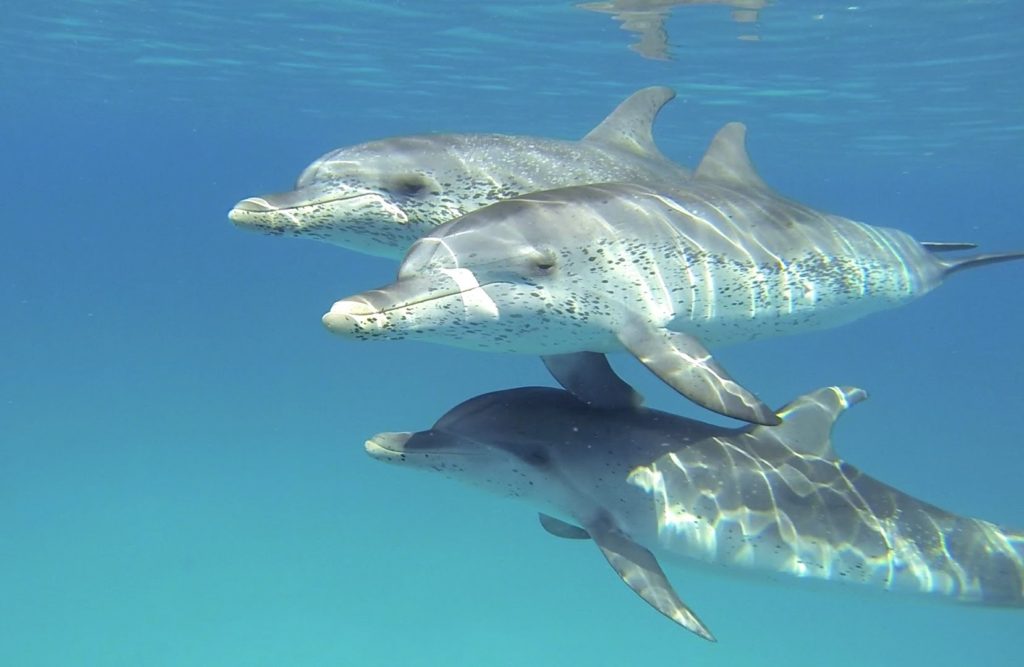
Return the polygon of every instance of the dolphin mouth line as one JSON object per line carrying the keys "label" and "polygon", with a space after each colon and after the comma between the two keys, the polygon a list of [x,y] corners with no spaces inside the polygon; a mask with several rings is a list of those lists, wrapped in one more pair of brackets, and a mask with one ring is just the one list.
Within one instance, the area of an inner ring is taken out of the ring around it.
{"label": "dolphin mouth line", "polygon": [[374,307],[370,298],[362,297],[351,298],[336,302],[327,315],[334,314],[359,317],[371,317],[385,315],[397,311],[452,297],[461,297],[465,305],[472,305],[481,306],[493,315],[497,316],[497,308],[493,301],[483,288],[490,285],[506,283],[508,281],[493,281],[469,284],[461,283],[457,280],[457,285],[449,290],[427,294],[423,296],[402,301],[396,304],[381,308]]}
{"label": "dolphin mouth line", "polygon": [[364,442],[364,448],[371,453],[384,453],[394,455],[401,455],[405,454],[405,451],[401,449],[394,449],[383,444],[375,438],[370,438]]}
{"label": "dolphin mouth line", "polygon": [[405,308],[419,305],[442,299],[459,296],[461,296],[464,300],[466,295],[477,290],[482,290],[485,286],[498,283],[496,282],[484,283],[465,289],[457,289],[450,292],[429,295],[422,298],[405,302],[401,305],[392,306],[377,312],[383,314],[388,313]]}
{"label": "dolphin mouth line", "polygon": [[381,197],[375,193],[360,193],[355,194],[322,198],[287,206],[274,206],[262,197],[252,197],[244,199],[235,205],[232,212],[239,212],[259,214],[264,214],[291,211],[319,205],[331,204],[341,202],[368,197]]}
{"label": "dolphin mouth line", "polygon": [[426,454],[437,454],[447,456],[461,456],[459,457],[473,456],[473,452],[466,451],[455,449],[444,449],[440,448],[427,450],[420,450],[396,449],[388,447],[384,438],[378,440],[376,436],[369,439],[364,442],[364,449],[371,453],[384,453],[392,455],[401,456],[409,455],[414,456]]}

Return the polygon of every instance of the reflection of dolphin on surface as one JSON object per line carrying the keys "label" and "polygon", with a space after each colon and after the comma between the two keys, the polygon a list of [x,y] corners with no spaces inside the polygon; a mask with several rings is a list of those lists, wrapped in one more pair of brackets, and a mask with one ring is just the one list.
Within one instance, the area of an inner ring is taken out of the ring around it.
{"label": "reflection of dolphin on surface", "polygon": [[[670,60],[668,38],[665,24],[672,10],[678,6],[709,5],[724,5],[730,7],[733,20],[739,23],[752,23],[758,20],[760,10],[767,6],[767,0],[613,0],[602,2],[591,2],[576,4],[578,8],[596,12],[612,14],[614,19],[622,24],[621,29],[637,35],[639,41],[630,45],[630,49],[649,59],[662,60]],[[741,39],[754,40],[757,36],[745,35]]]}
{"label": "reflection of dolphin on surface", "polygon": [[652,138],[652,125],[660,109],[676,95],[670,88],[652,87],[635,92],[579,142],[494,134],[444,134],[400,137],[370,142],[329,152],[306,168],[292,191],[241,200],[228,215],[238,226],[270,234],[313,238],[374,255],[400,259],[414,241],[443,223],[495,201],[530,192],[583,183],[629,181],[664,189],[688,178],[690,172],[663,157]]}
{"label": "reflection of dolphin on surface", "polygon": [[[418,338],[464,348],[542,355],[558,381],[583,400],[600,404],[604,387],[591,388],[588,370],[594,354],[625,350],[682,395],[716,412],[755,423],[777,423],[771,410],[718,366],[705,345],[733,343],[835,326],[916,299],[940,285],[948,275],[973,266],[1024,257],[1024,253],[940,258],[936,252],[965,246],[921,243],[899,230],[875,227],[812,209],[777,195],[756,175],[744,148],[745,127],[733,122],[719,132],[690,181],[672,190],[658,191],[632,184],[600,184],[557,189],[499,202],[447,224],[415,243],[402,263],[396,283],[337,301],[322,320],[331,331],[356,339]],[[629,403],[616,396],[602,405]]]}
{"label": "reflection of dolphin on surface", "polygon": [[954,515],[875,480],[838,458],[829,440],[833,422],[845,408],[865,397],[861,390],[831,387],[803,396],[779,411],[782,425],[726,429],[648,409],[602,410],[587,407],[563,391],[547,388],[522,388],[478,396],[449,411],[428,432],[379,434],[366,443],[368,454],[383,461],[435,471],[506,496],[523,499],[540,508],[542,526],[556,536],[592,540],[629,587],[668,618],[709,640],[712,634],[674,591],[653,554],[809,578],[866,584],[877,588],[944,595],[959,601],[1002,606],[1024,606],[1024,534],[975,519]]}

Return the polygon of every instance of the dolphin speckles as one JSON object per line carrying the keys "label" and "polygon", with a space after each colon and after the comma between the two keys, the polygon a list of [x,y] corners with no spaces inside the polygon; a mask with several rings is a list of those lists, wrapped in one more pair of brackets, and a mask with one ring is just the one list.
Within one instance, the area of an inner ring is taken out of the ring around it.
{"label": "dolphin speckles", "polygon": [[579,539],[592,538],[617,573],[642,598],[676,623],[710,640],[714,636],[677,594],[655,557],[693,559],[734,567],[806,578],[863,584],[881,589],[925,593],[986,605],[1024,607],[1024,534],[977,519],[958,516],[885,485],[838,458],[831,444],[831,429],[840,412],[866,397],[861,389],[830,387],[801,397],[779,411],[781,425],[727,429],[657,411],[640,408],[609,410],[590,408],[563,391],[549,388],[522,388],[478,396],[449,411],[428,432],[379,434],[366,443],[368,453],[379,460],[438,472],[496,493],[528,501],[542,511],[541,525],[555,536]]}
{"label": "dolphin speckles", "polygon": [[270,234],[312,238],[370,254],[400,259],[412,243],[441,224],[490,203],[529,192],[576,184],[621,180],[663,187],[688,179],[690,172],[663,157],[653,142],[652,125],[659,111],[675,94],[665,87],[650,87],[633,94],[581,141],[565,141],[533,137],[490,134],[439,134],[386,139],[335,150],[306,167],[292,191],[243,199],[228,215],[238,226]]}
{"label": "dolphin speckles", "polygon": [[[413,337],[465,348],[543,355],[559,383],[590,403],[596,393],[585,379],[597,373],[577,367],[594,362],[593,354],[626,350],[677,391],[704,407],[738,419],[765,424],[778,422],[771,409],[719,367],[706,347],[834,326],[913,300],[937,287],[947,275],[968,267],[1024,257],[1022,253],[945,258],[938,254],[964,245],[922,244],[898,230],[870,226],[803,206],[771,191],[754,171],[744,148],[745,127],[733,122],[719,132],[690,182],[666,191],[625,183],[581,185],[534,193],[490,205],[444,225],[411,246],[394,284],[351,298],[370,302],[381,312],[395,313],[384,320],[328,312],[323,321],[335,333],[361,339]],[[464,306],[457,286],[443,274],[453,269],[467,271],[495,305],[498,316]],[[629,403],[625,390],[611,404]],[[425,289],[413,304],[408,294]]]}

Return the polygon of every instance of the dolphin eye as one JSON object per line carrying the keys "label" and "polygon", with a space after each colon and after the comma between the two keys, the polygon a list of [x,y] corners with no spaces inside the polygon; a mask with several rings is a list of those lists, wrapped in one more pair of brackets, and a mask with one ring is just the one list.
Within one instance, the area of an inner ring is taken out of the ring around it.
{"label": "dolphin eye", "polygon": [[414,197],[424,193],[431,185],[430,181],[425,175],[417,173],[411,173],[396,177],[390,185],[390,188],[394,193],[404,197]]}
{"label": "dolphin eye", "polygon": [[547,451],[542,448],[535,448],[526,452],[521,455],[521,459],[525,462],[536,467],[545,467],[550,461],[550,457]]}
{"label": "dolphin eye", "polygon": [[557,263],[557,258],[554,252],[548,248],[539,252],[531,259],[533,266],[537,272],[543,275],[551,273],[554,269]]}

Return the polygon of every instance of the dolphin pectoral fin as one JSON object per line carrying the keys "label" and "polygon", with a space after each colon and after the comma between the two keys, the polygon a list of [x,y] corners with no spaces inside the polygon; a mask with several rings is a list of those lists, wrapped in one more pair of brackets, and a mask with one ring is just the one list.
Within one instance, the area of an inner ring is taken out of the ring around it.
{"label": "dolphin pectoral fin", "polygon": [[696,615],[678,596],[652,553],[629,539],[618,530],[613,529],[603,531],[590,529],[589,534],[595,541],[610,564],[629,587],[644,600],[664,615],[688,630],[712,642],[717,641],[710,631]]}
{"label": "dolphin pectoral fin", "polygon": [[640,406],[643,402],[643,397],[613,371],[605,355],[592,352],[569,353],[571,354],[547,355],[542,357],[546,367],[559,384],[579,400],[592,406],[600,408],[631,408]]}
{"label": "dolphin pectoral fin", "polygon": [[658,377],[693,402],[720,414],[745,421],[765,425],[780,424],[780,418],[762,401],[731,378],[699,340],[688,334],[650,327],[635,321],[618,333],[618,338],[625,348]]}
{"label": "dolphin pectoral fin", "polygon": [[541,526],[550,534],[557,537],[567,539],[579,539],[581,540],[590,539],[589,533],[584,529],[552,517],[543,513],[537,513]]}

